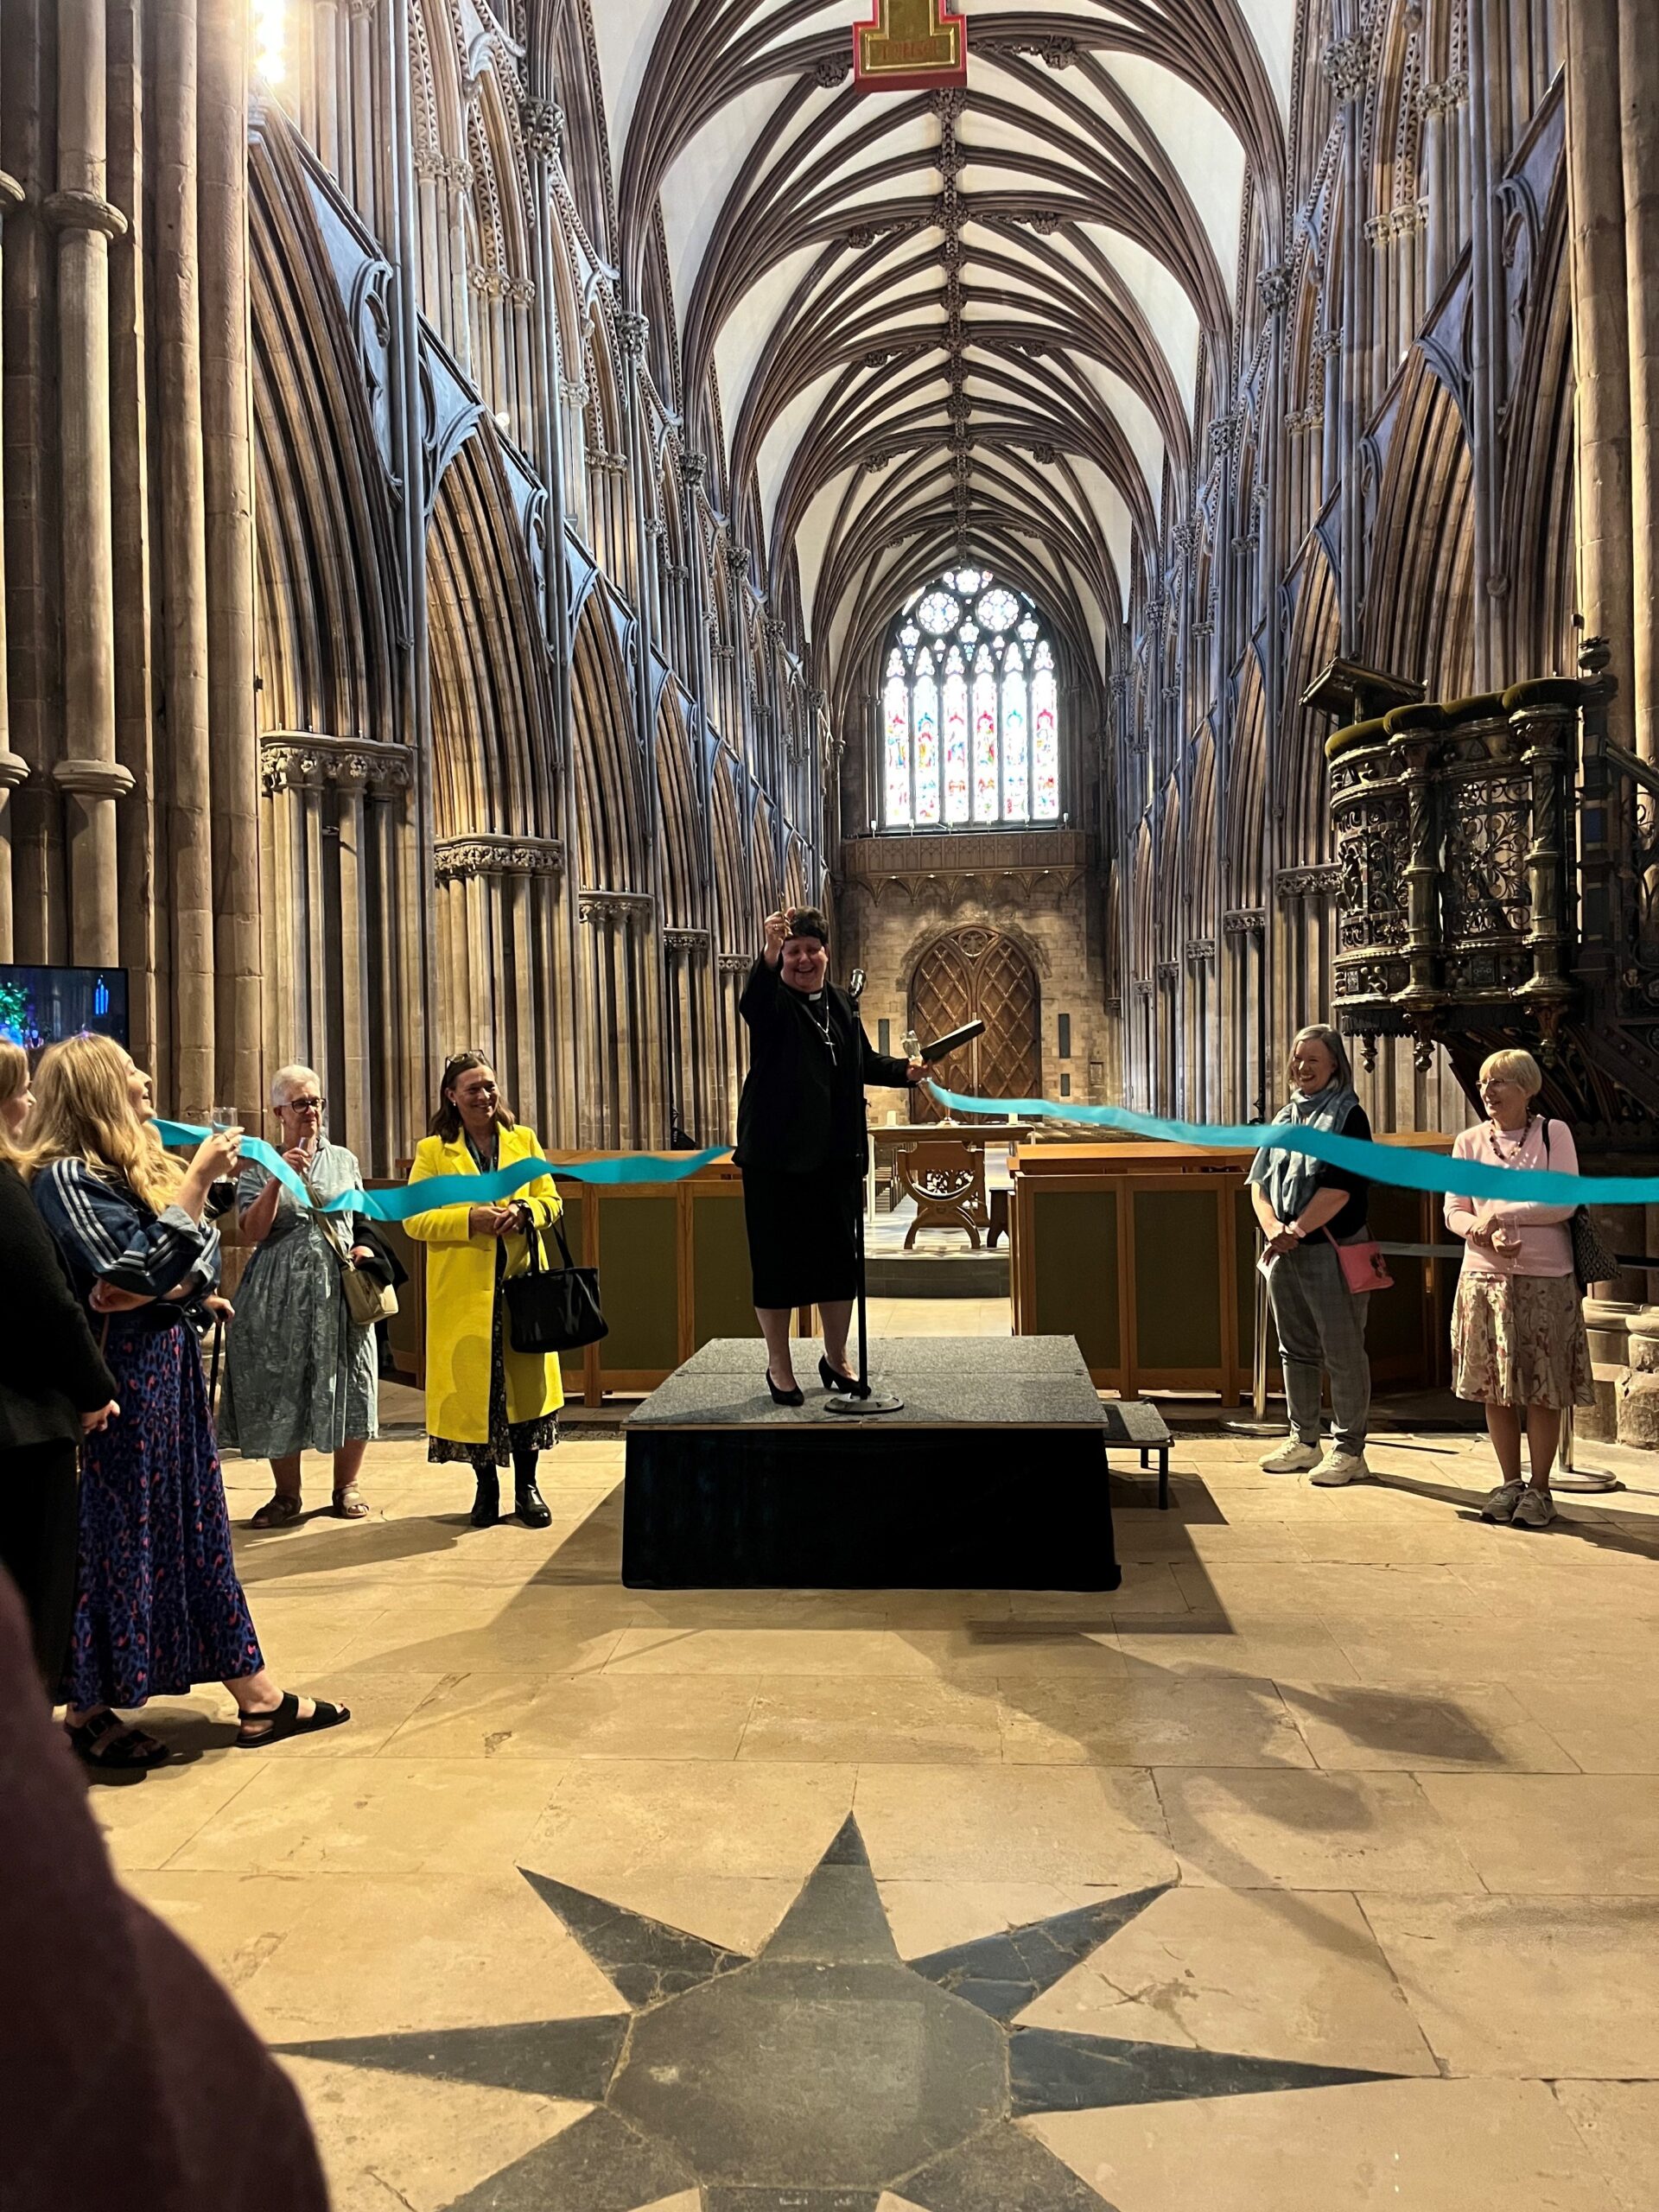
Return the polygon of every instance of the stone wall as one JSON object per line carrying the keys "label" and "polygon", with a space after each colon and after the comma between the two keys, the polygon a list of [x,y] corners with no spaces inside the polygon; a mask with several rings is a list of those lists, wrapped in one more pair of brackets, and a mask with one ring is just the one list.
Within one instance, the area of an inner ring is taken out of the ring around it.
{"label": "stone wall", "polygon": [[[874,1042],[885,1019],[895,1052],[907,1025],[910,979],[922,957],[943,935],[973,925],[995,930],[1015,940],[1033,963],[1039,990],[1043,1096],[1059,1098],[1069,1077],[1071,1097],[1080,1103],[1111,1103],[1118,1098],[1116,1025],[1106,1011],[1097,887],[1091,869],[1020,884],[969,877],[880,882],[848,880],[839,898],[836,974],[843,980],[856,965],[868,973],[863,1012]],[[1070,1016],[1071,1051],[1068,1059],[1059,1058],[1059,1018]],[[871,1111],[884,1119],[889,1105],[874,1096]]]}

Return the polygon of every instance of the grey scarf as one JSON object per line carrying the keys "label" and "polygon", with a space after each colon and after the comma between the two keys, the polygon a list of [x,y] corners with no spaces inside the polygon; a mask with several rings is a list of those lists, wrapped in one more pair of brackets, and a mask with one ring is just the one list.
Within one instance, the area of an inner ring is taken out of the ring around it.
{"label": "grey scarf", "polygon": [[[1274,1147],[1259,1150],[1250,1170],[1249,1181],[1264,1187],[1276,1220],[1287,1224],[1298,1217],[1314,1192],[1324,1163],[1314,1154]],[[1274,1117],[1274,1125],[1298,1124],[1340,1133],[1359,1100],[1351,1086],[1334,1084],[1312,1096],[1295,1093]]]}

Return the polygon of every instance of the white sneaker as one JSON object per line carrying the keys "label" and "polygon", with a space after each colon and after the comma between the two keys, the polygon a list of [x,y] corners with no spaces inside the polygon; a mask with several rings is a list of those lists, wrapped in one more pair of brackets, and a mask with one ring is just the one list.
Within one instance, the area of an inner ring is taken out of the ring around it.
{"label": "white sneaker", "polygon": [[1507,1523],[1512,1521],[1526,1486],[1519,1481],[1503,1484],[1489,1493],[1481,1509],[1480,1517],[1484,1521],[1494,1523]]}
{"label": "white sneaker", "polygon": [[1370,1478],[1370,1470],[1363,1454],[1349,1454],[1334,1449],[1313,1469],[1310,1479],[1317,1486],[1336,1487]]}
{"label": "white sneaker", "polygon": [[1259,1463],[1262,1471],[1274,1474],[1291,1474],[1305,1472],[1317,1466],[1320,1461],[1320,1452],[1317,1446],[1303,1443],[1293,1437],[1287,1443]]}
{"label": "white sneaker", "polygon": [[1511,1526],[1541,1529],[1548,1528],[1555,1517],[1555,1509],[1549,1491],[1529,1487],[1524,1491],[1513,1512]]}

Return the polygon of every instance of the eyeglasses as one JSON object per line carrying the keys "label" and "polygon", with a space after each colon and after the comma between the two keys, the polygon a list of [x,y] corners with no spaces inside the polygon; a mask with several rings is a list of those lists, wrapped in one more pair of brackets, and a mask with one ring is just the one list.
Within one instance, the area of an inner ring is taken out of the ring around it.
{"label": "eyeglasses", "polygon": [[320,1114],[326,1109],[326,1099],[319,1096],[311,1096],[288,1098],[277,1110],[288,1110],[302,1113],[314,1112]]}

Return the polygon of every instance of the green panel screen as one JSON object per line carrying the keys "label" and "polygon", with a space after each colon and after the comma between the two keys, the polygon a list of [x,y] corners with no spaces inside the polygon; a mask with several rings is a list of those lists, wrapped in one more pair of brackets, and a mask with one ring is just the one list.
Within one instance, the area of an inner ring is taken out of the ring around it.
{"label": "green panel screen", "polygon": [[1221,1318],[1217,1288],[1219,1274],[1219,1223],[1213,1185],[1190,1191],[1143,1191],[1135,1193],[1135,1262],[1137,1367],[1141,1370],[1218,1370],[1221,1363]]}
{"label": "green panel screen", "polygon": [[678,1314],[676,1198],[671,1196],[601,1199],[600,1261],[601,1300],[610,1331],[600,1354],[606,1370],[672,1371],[677,1365]]}
{"label": "green panel screen", "polygon": [[753,1301],[753,1286],[742,1202],[738,1196],[692,1198],[694,1260],[694,1337],[696,1347],[719,1338],[755,1338],[760,1333]]}
{"label": "green panel screen", "polygon": [[[563,1228],[575,1263],[585,1264],[585,1201],[579,1186],[566,1184],[559,1190],[563,1204]],[[584,1351],[579,1350],[561,1355],[561,1373],[567,1398],[580,1396],[584,1384]],[[559,1258],[556,1242],[548,1245],[548,1259],[555,1262]]]}
{"label": "green panel screen", "polygon": [[1255,1319],[1259,1288],[1265,1289],[1256,1262],[1261,1250],[1261,1239],[1247,1183],[1236,1192],[1236,1326],[1240,1363],[1246,1370],[1251,1370],[1255,1351]]}
{"label": "green panel screen", "polygon": [[1075,1336],[1086,1363],[1093,1370],[1118,1370],[1122,1365],[1122,1328],[1118,1294],[1118,1193],[1114,1190],[1045,1192],[1027,1184],[1019,1193],[1024,1233],[1028,1223],[1034,1254],[1035,1324],[1038,1334]]}

